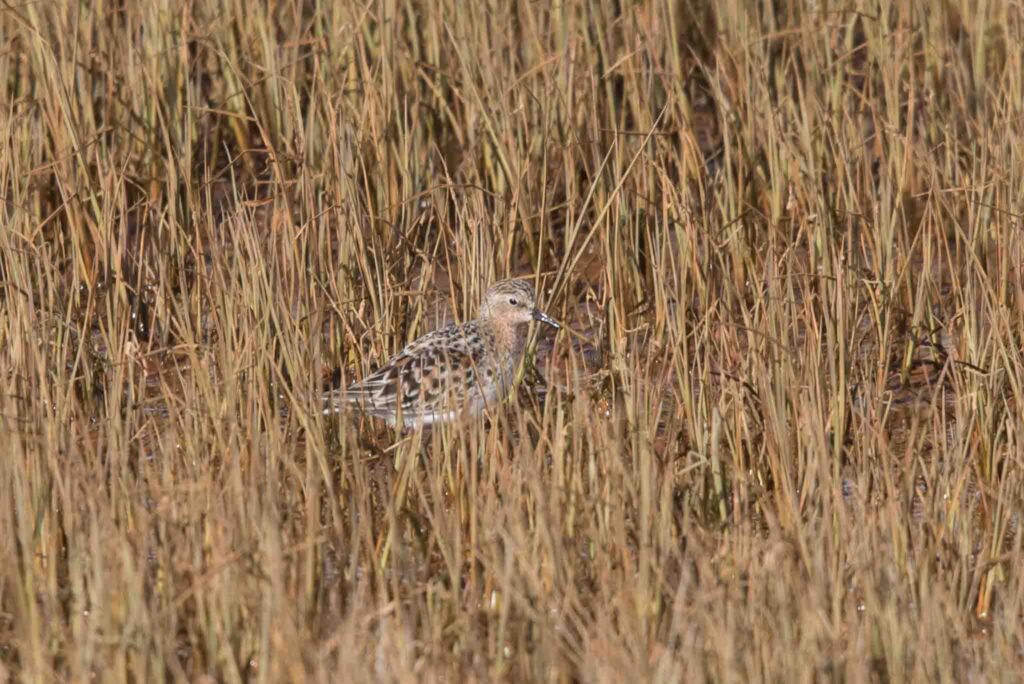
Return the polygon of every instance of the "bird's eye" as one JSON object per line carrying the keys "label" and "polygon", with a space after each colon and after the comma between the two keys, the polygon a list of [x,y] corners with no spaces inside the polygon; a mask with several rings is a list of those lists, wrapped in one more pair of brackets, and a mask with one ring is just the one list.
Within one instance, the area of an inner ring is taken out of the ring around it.
{"label": "bird's eye", "polygon": [[509,299],[509,304],[513,306],[517,306],[519,302],[518,302],[517,298],[513,297]]}

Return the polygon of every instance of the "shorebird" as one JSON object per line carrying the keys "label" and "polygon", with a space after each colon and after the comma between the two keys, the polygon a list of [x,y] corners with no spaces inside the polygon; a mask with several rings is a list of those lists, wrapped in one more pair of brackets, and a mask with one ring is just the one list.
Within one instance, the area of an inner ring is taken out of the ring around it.
{"label": "shorebird", "polygon": [[560,324],[537,308],[534,287],[524,280],[504,280],[494,284],[486,291],[475,319],[462,324],[454,324],[426,334],[412,342],[381,367],[362,380],[348,387],[344,393],[335,392],[325,413],[342,410],[348,405],[403,428],[451,421],[463,415],[476,416],[508,395],[525,349],[529,322],[538,321],[558,329]]}

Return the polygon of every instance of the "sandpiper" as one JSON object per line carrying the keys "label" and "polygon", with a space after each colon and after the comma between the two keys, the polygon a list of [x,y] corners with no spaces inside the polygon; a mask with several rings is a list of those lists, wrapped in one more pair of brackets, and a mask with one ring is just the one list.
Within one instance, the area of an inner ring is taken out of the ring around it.
{"label": "sandpiper", "polygon": [[528,324],[535,320],[559,329],[559,323],[536,308],[535,288],[524,280],[505,280],[493,284],[484,295],[476,319],[462,324],[454,324],[427,334],[415,340],[373,373],[332,397],[332,407],[325,412],[340,410],[349,405],[404,428],[450,421],[462,415],[476,416],[500,401],[509,393],[526,345]]}

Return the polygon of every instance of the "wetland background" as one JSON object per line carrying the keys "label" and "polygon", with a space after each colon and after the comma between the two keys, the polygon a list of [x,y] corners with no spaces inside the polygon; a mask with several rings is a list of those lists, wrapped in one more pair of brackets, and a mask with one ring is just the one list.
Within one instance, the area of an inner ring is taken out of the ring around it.
{"label": "wetland background", "polygon": [[[1022,670],[1021,498],[1024,145],[1024,7],[1018,2],[561,2],[144,1],[140,2],[13,2],[0,5],[0,436],[0,680],[265,681],[992,681],[1016,679]],[[567,325],[557,336],[545,331],[518,393],[484,419],[402,436],[357,415],[321,415],[324,388],[357,379],[420,333],[471,313],[490,280],[536,275],[544,309]]]}

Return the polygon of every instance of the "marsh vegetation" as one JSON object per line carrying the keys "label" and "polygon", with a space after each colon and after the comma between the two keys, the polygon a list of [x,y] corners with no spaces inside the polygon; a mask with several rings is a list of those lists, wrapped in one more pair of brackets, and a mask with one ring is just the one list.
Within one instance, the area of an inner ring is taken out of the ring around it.
{"label": "marsh vegetation", "polygon": [[[0,681],[201,681],[996,681],[1022,670],[1020,541],[1024,303],[1024,7],[1015,2],[587,1],[145,2],[13,2],[0,5],[0,453]],[[411,340],[446,321],[467,319],[492,281],[529,275],[562,331],[538,331],[515,395],[483,417],[403,434],[359,414],[323,415],[323,391],[358,380]]]}

